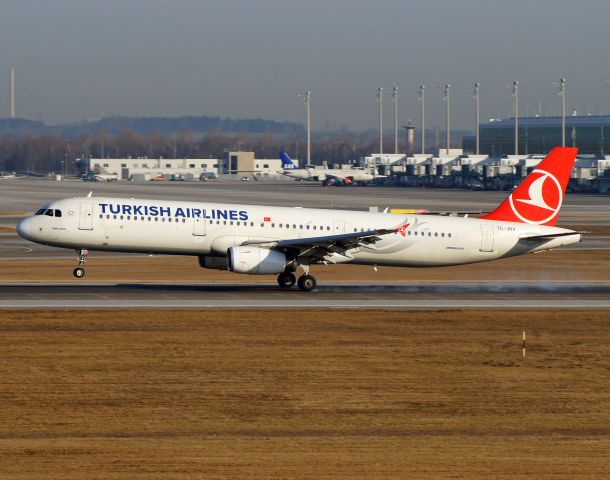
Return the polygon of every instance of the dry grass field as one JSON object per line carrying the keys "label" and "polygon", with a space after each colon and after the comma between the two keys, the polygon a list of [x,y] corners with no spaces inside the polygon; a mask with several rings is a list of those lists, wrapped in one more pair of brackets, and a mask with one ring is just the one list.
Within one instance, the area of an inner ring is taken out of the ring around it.
{"label": "dry grass field", "polygon": [[[344,265],[312,266],[312,273],[316,275],[320,283],[343,282],[388,283],[420,283],[443,282],[447,283],[518,282],[610,282],[610,250],[579,250],[565,251],[558,250],[477,264],[436,268],[379,267],[376,273],[371,266]],[[72,270],[76,265],[76,259],[38,259],[0,260],[0,283],[19,282],[72,282],[79,283],[94,282],[169,282],[214,284],[223,283],[275,283],[275,276],[257,276],[241,275],[223,271],[201,269],[194,257],[166,256],[144,257],[98,257],[92,252],[87,267],[87,276],[82,279],[75,279],[72,275]]]}
{"label": "dry grass field", "polygon": [[[610,321],[608,311],[533,312],[517,311],[394,312],[390,311],[220,311],[2,311],[0,319],[0,478],[123,479],[375,479],[601,479],[610,477]],[[528,356],[521,358],[521,330],[528,331]]]}

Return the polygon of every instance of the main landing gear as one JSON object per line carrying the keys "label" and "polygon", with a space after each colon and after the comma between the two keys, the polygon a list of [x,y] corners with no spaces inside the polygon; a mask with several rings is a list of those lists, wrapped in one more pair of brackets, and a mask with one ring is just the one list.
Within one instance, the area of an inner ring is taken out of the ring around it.
{"label": "main landing gear", "polygon": [[87,250],[81,249],[77,250],[79,266],[74,269],[73,271],[73,275],[77,278],[81,278],[85,276],[85,269],[83,268],[87,260],[88,252]]}
{"label": "main landing gear", "polygon": [[314,276],[310,275],[306,272],[301,276],[297,280],[295,275],[291,272],[284,272],[279,274],[277,278],[278,284],[281,289],[287,290],[293,287],[296,283],[299,289],[303,291],[311,291],[316,288],[317,282]]}

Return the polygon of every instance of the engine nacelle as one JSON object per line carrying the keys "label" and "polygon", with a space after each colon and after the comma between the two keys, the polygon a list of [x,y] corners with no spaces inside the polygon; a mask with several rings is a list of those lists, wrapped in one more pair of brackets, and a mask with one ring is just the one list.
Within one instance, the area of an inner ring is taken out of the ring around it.
{"label": "engine nacelle", "polygon": [[227,257],[198,256],[198,261],[201,268],[209,269],[228,270],[227,261]]}
{"label": "engine nacelle", "polygon": [[285,254],[278,251],[252,246],[238,246],[227,249],[227,265],[229,270],[236,273],[253,274],[263,275],[266,274],[277,274],[285,271],[287,260]]}

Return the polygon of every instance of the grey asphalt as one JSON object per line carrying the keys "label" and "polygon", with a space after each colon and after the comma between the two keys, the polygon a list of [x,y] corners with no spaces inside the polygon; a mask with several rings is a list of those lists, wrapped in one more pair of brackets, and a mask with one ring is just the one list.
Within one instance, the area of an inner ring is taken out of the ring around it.
{"label": "grey asphalt", "polygon": [[478,284],[456,285],[321,285],[315,291],[306,293],[296,290],[282,291],[273,285],[247,285],[155,284],[129,283],[125,284],[0,284],[0,309],[153,308],[205,308],[209,309],[222,308],[253,309],[276,308],[297,308],[348,309],[352,308],[397,309],[524,308],[528,309],[589,308],[610,308],[610,284],[508,284],[498,285]]}

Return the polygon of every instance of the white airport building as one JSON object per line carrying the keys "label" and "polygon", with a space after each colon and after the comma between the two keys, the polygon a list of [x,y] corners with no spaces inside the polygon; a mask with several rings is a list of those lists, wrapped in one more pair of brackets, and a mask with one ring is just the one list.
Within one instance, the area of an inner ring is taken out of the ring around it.
{"label": "white airport building", "polygon": [[97,158],[81,159],[77,161],[83,171],[112,176],[119,180],[131,180],[142,181],[151,180],[161,176],[168,179],[175,175],[180,175],[186,180],[198,180],[202,174],[228,175],[249,175],[263,177],[277,176],[281,170],[281,159],[256,159],[254,152],[227,152],[227,159],[209,158],[189,158],[177,159],[140,157],[112,158]]}

